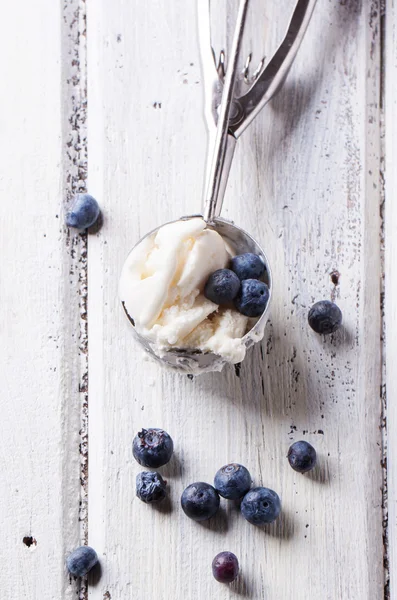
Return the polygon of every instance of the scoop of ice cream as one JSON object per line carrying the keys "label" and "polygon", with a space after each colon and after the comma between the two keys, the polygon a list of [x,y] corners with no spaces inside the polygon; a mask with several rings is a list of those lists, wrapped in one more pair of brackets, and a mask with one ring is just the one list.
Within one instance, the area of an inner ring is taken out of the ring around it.
{"label": "scoop of ice cream", "polygon": [[195,328],[185,340],[187,347],[192,348],[198,348],[204,351],[209,351],[224,357],[228,362],[235,363],[240,362],[245,358],[246,348],[241,339],[246,332],[248,319],[243,315],[232,309],[220,309]]}
{"label": "scoop of ice cream", "polygon": [[125,262],[120,279],[120,297],[138,332],[150,341],[154,351],[161,356],[168,348],[196,349],[215,352],[231,362],[239,362],[244,357],[245,347],[241,340],[245,332],[248,319],[234,310],[221,308],[206,298],[203,293],[205,284],[210,274],[227,266],[231,259],[230,250],[221,236],[215,231],[207,228],[204,220],[199,217],[164,225],[154,234],[144,239],[132,251]]}

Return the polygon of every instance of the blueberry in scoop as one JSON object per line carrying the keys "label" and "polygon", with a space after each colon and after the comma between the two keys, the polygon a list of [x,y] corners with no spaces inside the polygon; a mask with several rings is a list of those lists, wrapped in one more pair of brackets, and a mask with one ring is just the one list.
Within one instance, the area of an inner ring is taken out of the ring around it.
{"label": "blueberry in scoop", "polygon": [[265,283],[256,279],[248,279],[241,282],[241,287],[235,299],[235,307],[239,312],[248,317],[259,317],[264,311],[267,305],[269,298],[269,288]]}
{"label": "blueberry in scoop", "polygon": [[233,301],[239,291],[240,285],[240,281],[237,275],[231,269],[219,269],[210,275],[205,285],[204,292],[205,297],[215,303],[222,305]]}
{"label": "blueberry in scoop", "polygon": [[238,255],[232,258],[231,268],[237,275],[241,281],[247,279],[259,279],[264,273],[265,269],[265,265],[261,258],[257,255],[252,253],[243,253],[245,254]]}

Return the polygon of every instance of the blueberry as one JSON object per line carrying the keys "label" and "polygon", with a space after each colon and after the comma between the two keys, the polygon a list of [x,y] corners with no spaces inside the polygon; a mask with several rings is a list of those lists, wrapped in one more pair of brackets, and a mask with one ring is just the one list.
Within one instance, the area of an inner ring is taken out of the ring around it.
{"label": "blueberry", "polygon": [[244,497],[241,504],[241,512],[245,519],[254,525],[262,525],[273,522],[278,516],[281,510],[281,505],[279,497],[275,491],[262,487],[257,487],[250,490]]}
{"label": "blueberry", "polygon": [[205,285],[204,294],[206,298],[217,304],[223,304],[231,302],[236,296],[240,287],[240,280],[234,272],[228,269],[219,269],[210,275]]}
{"label": "blueberry", "polygon": [[290,446],[287,456],[290,466],[296,471],[302,473],[309,471],[315,467],[317,458],[315,450],[312,445],[305,441],[298,441]]}
{"label": "blueberry", "polygon": [[142,502],[149,503],[158,502],[162,500],[166,497],[166,487],[167,483],[161,476],[161,475],[155,472],[140,472],[136,478],[136,495]]}
{"label": "blueberry", "polygon": [[221,496],[227,499],[237,499],[243,497],[251,487],[252,480],[249,471],[242,465],[235,463],[231,463],[218,470],[214,479],[214,486],[215,488]]}
{"label": "blueberry", "polygon": [[66,562],[67,568],[71,575],[78,577],[84,577],[95,565],[98,561],[98,557],[94,549],[88,546],[81,546],[74,550],[68,557]]}
{"label": "blueberry", "polygon": [[140,465],[151,468],[157,468],[162,466],[169,462],[173,453],[173,441],[169,434],[161,429],[151,428],[149,429],[142,429],[135,437],[133,441],[133,455],[134,457]]}
{"label": "blueberry", "polygon": [[244,315],[248,317],[259,317],[264,311],[269,299],[269,287],[264,283],[256,279],[248,279],[241,282],[241,286],[236,298],[235,299],[235,305],[237,310]]}
{"label": "blueberry", "polygon": [[216,490],[209,484],[202,482],[197,482],[188,486],[184,491],[181,497],[181,505],[183,510],[188,517],[196,521],[203,521],[209,519],[215,515],[218,510],[220,503],[220,499]]}
{"label": "blueberry", "polygon": [[310,326],[316,333],[323,334],[329,334],[335,332],[340,326],[342,322],[342,313],[338,306],[332,302],[327,300],[323,300],[315,303],[310,309],[308,315],[308,321]]}
{"label": "blueberry", "polygon": [[263,261],[258,255],[251,253],[246,253],[236,256],[232,260],[231,269],[235,272],[241,281],[247,279],[259,279],[263,274],[265,270],[265,266]]}
{"label": "blueberry", "polygon": [[238,575],[239,571],[239,563],[237,557],[231,552],[224,551],[216,555],[212,563],[212,569],[213,575],[216,580],[221,583],[230,583],[236,579]]}
{"label": "blueberry", "polygon": [[66,222],[67,226],[79,229],[85,229],[93,225],[97,219],[100,213],[100,209],[97,201],[89,194],[77,194],[74,199],[71,210],[66,216]]}

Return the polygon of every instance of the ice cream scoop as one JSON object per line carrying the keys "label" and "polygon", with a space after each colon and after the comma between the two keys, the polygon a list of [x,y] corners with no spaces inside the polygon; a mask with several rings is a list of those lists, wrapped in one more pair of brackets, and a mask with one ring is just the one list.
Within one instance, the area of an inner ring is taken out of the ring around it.
{"label": "ice cream scoop", "polygon": [[[124,265],[120,281],[120,299],[137,338],[147,352],[167,366],[184,372],[197,374],[209,371],[221,370],[226,363],[237,363],[244,359],[247,348],[263,338],[272,292],[271,270],[263,248],[253,237],[236,225],[220,217],[224,194],[237,140],[262,108],[279,89],[294,59],[313,11],[316,0],[298,0],[286,36],[274,56],[267,65],[257,69],[254,81],[245,94],[235,96],[240,50],[250,0],[241,0],[226,75],[224,71],[224,51],[217,66],[211,44],[209,8],[211,0],[199,0],[199,25],[205,85],[208,98],[206,115],[209,129],[208,157],[203,210],[203,215],[192,215],[164,225],[149,233],[133,248]],[[218,269],[226,268],[233,256],[249,252],[258,255],[265,265],[264,283],[269,287],[269,299],[263,312],[258,318],[251,320],[241,314],[233,306],[219,307],[203,295],[204,285],[209,275]]]}
{"label": "ice cream scoop", "polygon": [[221,369],[227,363],[238,363],[244,359],[247,348],[263,337],[269,303],[259,319],[252,320],[241,314],[233,307],[220,307],[205,297],[203,292],[208,276],[219,268],[227,267],[233,255],[249,251],[260,256],[265,264],[265,280],[271,292],[271,274],[267,259],[258,244],[246,233],[229,222],[219,219],[208,225],[201,217],[193,216],[166,224],[147,234],[133,249],[125,261],[121,274],[119,294],[125,311],[130,320],[135,335],[147,351],[166,365],[190,373],[197,373]]}

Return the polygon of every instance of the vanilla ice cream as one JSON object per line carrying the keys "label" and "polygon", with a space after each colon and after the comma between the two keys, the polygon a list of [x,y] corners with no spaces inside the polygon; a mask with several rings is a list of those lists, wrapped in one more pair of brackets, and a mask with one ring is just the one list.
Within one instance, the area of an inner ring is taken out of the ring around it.
{"label": "vanilla ice cream", "polygon": [[174,348],[215,353],[233,364],[243,360],[246,348],[242,338],[247,331],[248,318],[231,308],[220,307],[206,298],[203,293],[204,286],[210,274],[217,270],[228,266],[231,256],[231,250],[216,231],[207,228],[203,218],[192,218],[165,225],[152,235],[145,238],[132,250],[123,267],[120,282],[120,298],[138,333],[147,339],[156,355],[162,357],[167,350]]}

